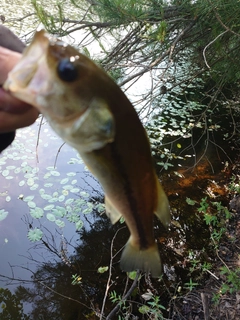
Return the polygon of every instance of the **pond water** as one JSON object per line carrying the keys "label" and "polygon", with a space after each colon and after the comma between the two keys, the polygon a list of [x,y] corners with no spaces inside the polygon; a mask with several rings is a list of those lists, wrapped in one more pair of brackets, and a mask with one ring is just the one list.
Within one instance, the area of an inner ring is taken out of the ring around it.
{"label": "pond water", "polygon": [[[40,119],[32,126],[18,131],[14,143],[0,155],[0,254],[1,258],[0,267],[0,286],[4,289],[8,288],[13,292],[21,282],[27,284],[32,282],[31,277],[40,265],[51,261],[60,262],[67,265],[71,262],[67,260],[75,250],[73,245],[81,243],[78,232],[84,225],[84,229],[88,231],[94,220],[93,211],[102,212],[104,208],[101,202],[103,197],[100,186],[87,170],[75,150],[64,144],[52,131],[46,123],[42,124]],[[41,123],[41,130],[40,135],[38,131]],[[6,304],[4,298],[2,304]]]}
{"label": "pond water", "polygon": [[[75,150],[64,144],[40,118],[33,126],[19,130],[13,144],[1,154],[0,161],[0,287],[0,319],[84,319],[96,319],[102,305],[109,272],[101,273],[101,268],[111,267],[112,290],[121,293],[124,289],[127,275],[119,270],[119,252],[129,236],[127,228],[119,223],[112,226],[104,214],[103,193],[97,181],[90,174]],[[207,192],[214,194],[219,199],[224,194],[223,190],[229,175],[228,169],[224,170],[224,161],[217,172],[212,171],[213,165],[206,156],[193,171],[182,167],[162,174],[163,185],[169,197],[174,220],[169,231],[165,230],[156,218],[155,235],[158,242],[165,273],[165,281],[169,282],[167,290],[171,291],[171,283],[184,282],[188,278],[191,261],[205,261],[208,255],[209,231],[200,215],[196,215],[197,207],[186,202],[186,198],[190,198],[198,205]],[[113,306],[108,303],[104,312],[109,312]],[[155,288],[162,288],[165,286],[154,281]],[[144,279],[141,285],[143,292],[147,287]],[[164,303],[166,292],[161,298]]]}

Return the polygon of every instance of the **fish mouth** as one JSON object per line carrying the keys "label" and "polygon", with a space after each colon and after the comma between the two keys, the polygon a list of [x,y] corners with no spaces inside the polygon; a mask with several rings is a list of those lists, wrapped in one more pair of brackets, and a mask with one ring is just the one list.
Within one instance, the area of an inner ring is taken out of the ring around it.
{"label": "fish mouth", "polygon": [[[24,51],[21,59],[9,74],[8,78],[4,84],[4,89],[8,91],[15,97],[37,108],[39,112],[52,119],[60,124],[62,123],[71,125],[76,120],[84,114],[88,107],[87,101],[83,101],[81,107],[76,110],[70,107],[66,97],[63,94],[64,90],[59,80],[58,82],[57,67],[59,61],[66,56],[70,55],[69,50],[70,52],[69,46],[60,40],[53,37],[43,30],[36,33],[31,43]],[[72,54],[76,56],[76,51]],[[59,95],[58,102],[56,100]],[[64,103],[64,107],[60,106]]]}
{"label": "fish mouth", "polygon": [[[16,97],[32,105],[36,106],[36,100],[37,90],[42,87],[45,75],[46,77],[46,67],[44,68],[42,67],[45,57],[45,53],[48,47],[49,41],[43,29],[41,32],[37,33],[34,37],[32,44],[24,50],[23,55],[21,59],[9,74],[7,79],[4,84],[3,88],[8,91],[9,91]],[[34,83],[31,82],[35,79]]]}

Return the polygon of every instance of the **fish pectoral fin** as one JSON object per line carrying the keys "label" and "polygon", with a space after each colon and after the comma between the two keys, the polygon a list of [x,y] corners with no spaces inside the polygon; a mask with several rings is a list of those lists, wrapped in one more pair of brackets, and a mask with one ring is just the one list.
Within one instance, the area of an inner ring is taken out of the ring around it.
{"label": "fish pectoral fin", "polygon": [[157,244],[154,243],[146,249],[142,250],[137,246],[133,242],[131,237],[130,237],[123,251],[120,262],[120,266],[123,271],[129,272],[139,270],[149,273],[150,272],[152,277],[156,278],[160,276],[162,272],[162,268],[160,256],[158,250]]}
{"label": "fish pectoral fin", "polygon": [[105,200],[106,214],[111,221],[112,224],[114,224],[120,219],[122,215],[121,214],[112,204],[107,197],[108,196],[105,196]]}
{"label": "fish pectoral fin", "polygon": [[171,219],[169,203],[168,199],[162,187],[157,178],[158,198],[157,206],[155,212],[155,214],[166,228],[169,226]]}

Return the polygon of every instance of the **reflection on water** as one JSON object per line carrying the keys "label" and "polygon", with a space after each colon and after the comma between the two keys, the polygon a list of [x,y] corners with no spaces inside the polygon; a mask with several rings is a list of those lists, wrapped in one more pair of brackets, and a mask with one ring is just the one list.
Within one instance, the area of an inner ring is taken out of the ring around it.
{"label": "reflection on water", "polygon": [[92,211],[101,212],[103,208],[99,201],[102,197],[101,188],[84,166],[76,151],[66,145],[62,147],[62,141],[56,137],[47,124],[42,125],[37,151],[36,151],[39,121],[31,127],[19,130],[13,144],[0,155],[0,252],[1,256],[0,271],[1,287],[9,289],[13,292],[19,284],[32,282],[31,277],[39,266],[50,261],[69,265],[68,258],[74,251],[74,244],[81,242],[76,231],[84,227],[88,230],[93,223],[94,215],[89,215]]}

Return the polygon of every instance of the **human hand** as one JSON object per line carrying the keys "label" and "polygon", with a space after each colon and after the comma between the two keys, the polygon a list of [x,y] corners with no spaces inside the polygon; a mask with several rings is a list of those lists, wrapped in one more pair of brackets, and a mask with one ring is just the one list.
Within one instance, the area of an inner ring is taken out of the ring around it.
{"label": "human hand", "polygon": [[[0,88],[0,133],[9,132],[19,128],[27,126],[33,123],[36,119],[38,115],[38,111],[31,106],[13,97],[7,92],[4,89]],[[6,79],[9,71],[14,67],[21,57],[21,54],[7,49],[0,46],[0,84],[2,85]]]}

